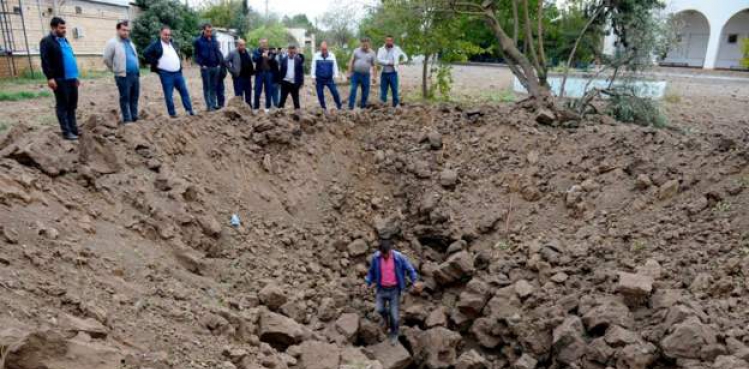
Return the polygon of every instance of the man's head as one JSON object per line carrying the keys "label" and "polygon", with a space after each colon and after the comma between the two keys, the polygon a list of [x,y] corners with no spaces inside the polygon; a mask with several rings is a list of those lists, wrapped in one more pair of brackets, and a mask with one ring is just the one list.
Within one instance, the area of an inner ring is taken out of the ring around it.
{"label": "man's head", "polygon": [[388,239],[380,239],[378,248],[382,256],[386,258],[390,256],[390,252],[392,249],[392,241]]}
{"label": "man's head", "polygon": [[393,36],[389,35],[385,37],[385,46],[388,48],[392,48],[394,44],[394,40]]}
{"label": "man's head", "polygon": [[50,22],[50,27],[52,32],[58,37],[65,37],[66,33],[66,22],[61,18],[57,17],[53,17]]}
{"label": "man's head", "polygon": [[207,38],[211,38],[212,36],[212,26],[210,23],[206,23],[202,25],[202,32],[203,36]]}
{"label": "man's head", "polygon": [[360,39],[360,41],[361,49],[365,51],[369,50],[370,46],[370,40],[368,37],[364,37]]}
{"label": "man's head", "polygon": [[259,40],[259,45],[261,49],[268,49],[268,40],[264,38]]}
{"label": "man's head", "polygon": [[294,57],[297,53],[297,49],[296,45],[292,44],[290,44],[287,49],[288,56],[290,57]]}
{"label": "man's head", "polygon": [[328,52],[328,45],[326,41],[323,41],[320,45],[320,49],[322,54],[327,54]]}
{"label": "man's head", "polygon": [[116,28],[118,36],[122,39],[128,39],[130,34],[129,21],[125,20],[124,20],[117,23]]}
{"label": "man's head", "polygon": [[165,25],[161,27],[160,34],[160,38],[163,42],[168,43],[171,41],[171,28]]}
{"label": "man's head", "polygon": [[237,47],[238,51],[243,52],[247,51],[246,50],[246,44],[245,40],[241,39],[240,38],[237,42]]}

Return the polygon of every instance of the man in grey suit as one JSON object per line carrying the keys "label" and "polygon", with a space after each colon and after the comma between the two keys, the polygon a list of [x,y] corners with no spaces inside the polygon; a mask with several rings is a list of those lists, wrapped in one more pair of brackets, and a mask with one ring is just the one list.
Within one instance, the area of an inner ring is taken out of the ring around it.
{"label": "man in grey suit", "polygon": [[235,95],[236,96],[244,97],[245,102],[252,106],[251,99],[252,83],[251,78],[254,73],[254,68],[252,60],[252,56],[246,48],[246,42],[240,38],[237,43],[237,48],[229,53],[226,60],[227,67],[232,76]]}

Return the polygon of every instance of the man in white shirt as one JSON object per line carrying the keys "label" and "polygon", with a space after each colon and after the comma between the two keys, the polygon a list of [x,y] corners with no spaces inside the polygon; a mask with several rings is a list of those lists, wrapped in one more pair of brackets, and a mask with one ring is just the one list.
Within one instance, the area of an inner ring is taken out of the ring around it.
{"label": "man in white shirt", "polygon": [[182,74],[181,60],[179,56],[179,47],[172,41],[171,34],[171,29],[167,26],[162,26],[159,39],[147,47],[144,52],[144,57],[147,63],[151,65],[151,70],[158,74],[161,82],[167,108],[169,114],[172,118],[176,117],[176,113],[173,101],[173,92],[175,88],[178,90],[184,108],[189,115],[194,115],[189,94],[185,80]]}
{"label": "man in white shirt", "polygon": [[388,88],[392,91],[393,98],[392,103],[395,108],[400,104],[399,93],[398,68],[401,58],[408,60],[408,56],[394,43],[393,37],[388,35],[385,40],[385,44],[378,50],[377,57],[378,64],[382,67],[380,93],[380,98],[383,103],[387,102]]}
{"label": "man in white shirt", "polygon": [[320,104],[324,111],[327,111],[324,93],[324,87],[328,87],[332,95],[338,110],[341,110],[341,102],[335,81],[339,74],[337,62],[334,54],[328,51],[328,46],[326,42],[322,42],[320,46],[320,51],[315,54],[311,66],[311,75],[316,85],[317,96]]}
{"label": "man in white shirt", "polygon": [[283,108],[289,94],[291,94],[295,111],[300,111],[299,91],[304,81],[304,55],[299,52],[294,44],[288,46],[288,52],[284,55],[280,59],[281,93],[279,108]]}

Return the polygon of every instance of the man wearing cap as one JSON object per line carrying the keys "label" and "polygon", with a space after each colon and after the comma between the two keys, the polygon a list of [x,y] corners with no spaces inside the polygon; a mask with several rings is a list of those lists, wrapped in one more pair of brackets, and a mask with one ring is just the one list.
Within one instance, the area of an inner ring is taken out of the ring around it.
{"label": "man wearing cap", "polygon": [[389,330],[389,342],[394,346],[398,343],[399,329],[399,313],[401,293],[407,288],[406,276],[408,276],[415,292],[420,292],[421,288],[416,271],[406,256],[399,252],[392,249],[392,241],[387,239],[380,239],[378,250],[372,257],[369,270],[365,279],[366,288],[376,288],[376,311],[381,315],[383,327]]}

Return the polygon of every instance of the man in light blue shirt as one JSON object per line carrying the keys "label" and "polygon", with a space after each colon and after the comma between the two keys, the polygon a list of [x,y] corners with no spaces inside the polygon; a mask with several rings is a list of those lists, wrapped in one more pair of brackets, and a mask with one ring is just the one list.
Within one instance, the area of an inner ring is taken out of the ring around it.
{"label": "man in light blue shirt", "polygon": [[124,125],[138,120],[139,80],[139,62],[135,47],[129,37],[130,31],[129,26],[129,22],[125,20],[117,23],[117,36],[110,40],[107,44],[104,53],[104,62],[110,71],[114,72],[115,76],[115,81],[120,95],[119,102],[122,114],[122,121]]}
{"label": "man in light blue shirt", "polygon": [[76,113],[78,98],[78,89],[80,85],[77,63],[73,50],[66,38],[66,25],[64,20],[58,17],[53,17],[50,22],[51,32],[40,41],[39,49],[42,62],[42,69],[47,79],[48,86],[54,92],[56,103],[56,115],[64,138],[68,140],[78,140],[78,129],[76,119]]}

